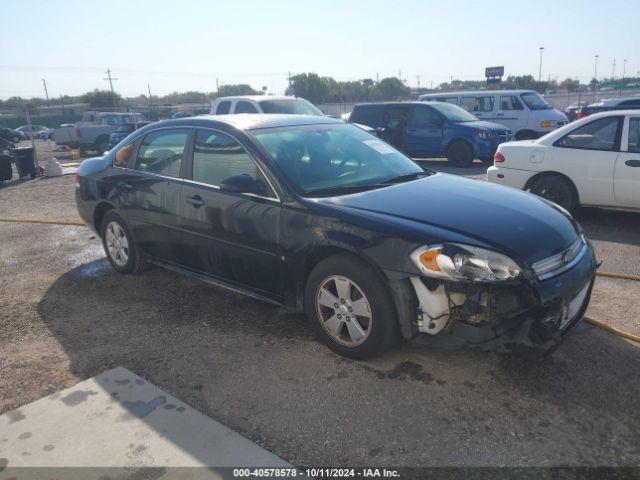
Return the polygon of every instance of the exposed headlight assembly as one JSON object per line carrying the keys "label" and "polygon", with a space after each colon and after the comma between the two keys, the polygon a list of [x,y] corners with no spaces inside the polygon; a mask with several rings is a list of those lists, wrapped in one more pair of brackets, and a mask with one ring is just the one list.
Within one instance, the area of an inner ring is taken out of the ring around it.
{"label": "exposed headlight assembly", "polygon": [[497,282],[517,279],[521,274],[520,267],[510,258],[494,251],[467,245],[450,243],[441,245],[425,246],[418,248],[411,253],[411,259],[425,276],[452,281],[487,282]]}

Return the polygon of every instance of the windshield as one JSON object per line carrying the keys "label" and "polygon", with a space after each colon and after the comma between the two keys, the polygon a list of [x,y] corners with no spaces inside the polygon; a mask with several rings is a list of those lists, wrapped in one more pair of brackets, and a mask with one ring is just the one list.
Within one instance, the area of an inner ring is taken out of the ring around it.
{"label": "windshield", "polygon": [[303,99],[295,98],[290,99],[270,100],[263,100],[259,102],[264,113],[281,114],[292,114],[315,115],[323,116],[323,113],[311,103]]}
{"label": "windshield", "polygon": [[535,110],[550,109],[552,108],[540,94],[536,92],[530,92],[524,93],[521,96],[523,100],[531,110]]}
{"label": "windshield", "polygon": [[262,130],[253,134],[264,147],[299,193],[312,195],[339,194],[341,189],[354,190],[381,187],[380,183],[392,180],[403,175],[420,174],[425,171],[411,160],[383,141],[359,128],[349,124],[296,126]]}
{"label": "windshield", "polygon": [[430,106],[437,110],[443,115],[451,122],[468,122],[477,121],[478,118],[462,108],[455,105],[449,103],[439,102],[429,102],[429,106]]}

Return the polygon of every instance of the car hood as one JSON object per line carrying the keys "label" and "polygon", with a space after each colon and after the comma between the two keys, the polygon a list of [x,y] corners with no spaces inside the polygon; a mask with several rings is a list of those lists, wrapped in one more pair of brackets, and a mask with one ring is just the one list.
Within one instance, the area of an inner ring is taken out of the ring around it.
{"label": "car hood", "polygon": [[503,125],[495,123],[485,121],[477,120],[479,121],[461,122],[456,123],[462,126],[469,127],[477,129],[482,129],[496,131],[504,131],[509,129]]}
{"label": "car hood", "polygon": [[355,194],[321,199],[319,202],[341,208],[372,212],[383,215],[385,221],[391,223],[395,219],[404,224],[409,221],[447,231],[481,242],[530,264],[566,249],[576,240],[579,234],[573,221],[565,214],[539,197],[511,188],[476,180],[467,179],[452,175],[438,173],[422,179]]}

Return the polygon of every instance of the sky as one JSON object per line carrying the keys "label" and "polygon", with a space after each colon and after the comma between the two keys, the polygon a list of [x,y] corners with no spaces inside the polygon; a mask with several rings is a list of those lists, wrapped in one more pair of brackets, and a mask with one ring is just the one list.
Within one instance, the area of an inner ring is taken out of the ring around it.
{"label": "sky", "polygon": [[640,31],[637,27],[640,5],[636,0],[581,1],[567,0],[510,1],[328,0],[231,0],[0,0],[3,20],[0,35],[0,98],[44,96],[43,77],[46,81],[50,98],[108,88],[105,71],[111,69],[115,90],[124,96],[147,95],[149,85],[154,96],[186,90],[216,91],[216,84],[248,83],[257,90],[265,86],[270,93],[283,94],[289,73],[313,72],[340,80],[400,76],[410,86],[435,86],[452,78],[465,80],[484,79],[484,67],[504,65],[506,75],[538,74],[541,45],[543,49],[542,78],[577,78],[586,83],[593,77],[595,54],[599,55],[597,77],[611,76],[614,58],[616,78],[621,76],[625,57],[627,77],[640,71]]}

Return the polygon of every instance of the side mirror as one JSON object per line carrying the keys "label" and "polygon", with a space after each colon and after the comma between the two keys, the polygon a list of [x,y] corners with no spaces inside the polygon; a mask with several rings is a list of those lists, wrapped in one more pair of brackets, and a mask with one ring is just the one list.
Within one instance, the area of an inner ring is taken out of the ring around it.
{"label": "side mirror", "polygon": [[236,193],[249,193],[261,195],[265,193],[266,188],[263,182],[256,180],[247,174],[237,174],[224,179],[220,186],[221,190]]}

